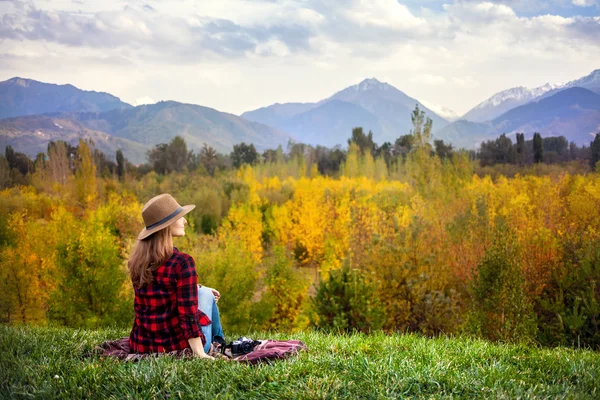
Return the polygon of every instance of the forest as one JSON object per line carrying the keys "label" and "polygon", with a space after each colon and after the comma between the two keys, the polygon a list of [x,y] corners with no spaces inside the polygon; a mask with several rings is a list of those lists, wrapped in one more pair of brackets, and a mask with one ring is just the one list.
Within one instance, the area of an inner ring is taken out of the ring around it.
{"label": "forest", "polygon": [[530,140],[517,133],[515,144],[507,135],[481,143],[477,151],[458,150],[431,137],[431,121],[418,108],[412,113],[413,130],[392,143],[375,144],[372,134],[355,127],[345,148],[314,147],[298,143],[258,153],[252,144],[238,144],[230,155],[222,155],[206,144],[198,153],[191,152],[180,136],[149,151],[147,164],[134,166],[118,151],[114,159],[96,150],[91,142],[81,140],[77,146],[54,141],[33,160],[7,146],[0,163],[0,323],[80,327],[131,326],[133,319],[133,292],[126,271],[126,259],[142,226],[141,211],[143,203],[158,193],[170,192],[181,204],[195,204],[185,237],[176,240],[176,246],[194,257],[200,282],[220,290],[222,297],[219,303],[225,329],[241,333],[248,329],[290,332],[298,330],[412,332],[430,336],[453,334],[475,336],[495,341],[514,341],[551,346],[582,346],[600,350],[600,174],[597,167],[600,156],[600,134],[588,146],[579,147],[563,138],[543,138],[538,133]]}

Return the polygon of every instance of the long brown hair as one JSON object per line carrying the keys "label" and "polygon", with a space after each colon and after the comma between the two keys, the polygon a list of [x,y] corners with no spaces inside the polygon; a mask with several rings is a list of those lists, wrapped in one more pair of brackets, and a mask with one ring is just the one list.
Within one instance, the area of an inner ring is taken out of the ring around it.
{"label": "long brown hair", "polygon": [[128,262],[128,266],[131,279],[134,286],[141,288],[146,285],[152,283],[153,279],[152,273],[168,259],[170,258],[173,252],[173,243],[171,231],[169,225],[166,228],[162,229],[142,240],[138,240],[131,254]]}

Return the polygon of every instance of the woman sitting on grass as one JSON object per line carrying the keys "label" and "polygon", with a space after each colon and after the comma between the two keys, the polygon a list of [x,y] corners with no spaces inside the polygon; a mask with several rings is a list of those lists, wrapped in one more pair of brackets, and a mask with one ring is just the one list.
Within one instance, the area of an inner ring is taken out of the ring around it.
{"label": "woman sitting on grass", "polygon": [[149,200],[143,207],[142,216],[146,227],[140,233],[135,247],[128,262],[129,270],[135,293],[135,318],[129,341],[131,353],[149,353],[176,352],[190,348],[197,357],[213,359],[208,353],[212,342],[217,336],[224,340],[218,309],[216,305],[220,295],[217,290],[198,285],[198,279],[193,258],[173,247],[173,237],[185,236],[186,214],[195,208],[195,205],[180,206],[170,194],[162,194]]}

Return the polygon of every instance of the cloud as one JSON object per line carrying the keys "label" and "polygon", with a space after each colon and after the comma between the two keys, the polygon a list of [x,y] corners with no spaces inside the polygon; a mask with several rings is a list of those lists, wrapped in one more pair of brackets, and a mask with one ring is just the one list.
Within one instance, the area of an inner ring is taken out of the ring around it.
{"label": "cloud", "polygon": [[154,99],[148,96],[143,96],[135,99],[135,101],[131,104],[135,106],[136,106],[148,104],[155,104],[156,102]]}
{"label": "cloud", "polygon": [[[244,110],[243,104],[292,100],[318,100],[347,85],[356,83],[368,76],[382,78],[417,98],[420,94],[457,110],[507,87],[575,79],[580,72],[600,67],[600,17],[560,16],[552,8],[556,3],[576,11],[570,0],[416,1],[399,2],[395,0],[348,0],[342,3],[337,0],[177,0],[107,0],[100,2],[82,2],[67,0],[0,1],[0,71],[6,74],[37,71],[46,76],[62,78],[92,76],[91,71],[102,76],[119,77],[117,88],[131,101],[144,96],[202,102],[202,96],[187,93],[192,81],[218,108]],[[173,81],[184,77],[187,84],[176,85]],[[246,94],[239,94],[239,85],[246,85]],[[542,15],[522,13],[541,9]],[[282,85],[289,89],[282,95]]]}
{"label": "cloud", "polygon": [[581,7],[588,7],[592,6],[596,4],[596,0],[573,0],[572,3],[573,5]]}

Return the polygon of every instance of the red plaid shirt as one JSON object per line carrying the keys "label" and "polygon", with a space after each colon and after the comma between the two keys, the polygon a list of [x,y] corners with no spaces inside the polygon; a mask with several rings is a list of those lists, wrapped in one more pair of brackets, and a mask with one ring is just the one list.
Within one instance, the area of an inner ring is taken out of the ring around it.
{"label": "red plaid shirt", "polygon": [[211,323],[209,317],[198,309],[198,282],[194,259],[190,255],[180,252],[175,247],[172,256],[153,272],[154,281],[139,290],[134,284],[135,296],[134,308],[135,312],[135,319],[129,341],[131,353],[146,353],[178,351],[189,347],[188,339],[200,337],[205,345],[206,340],[200,328]]}

